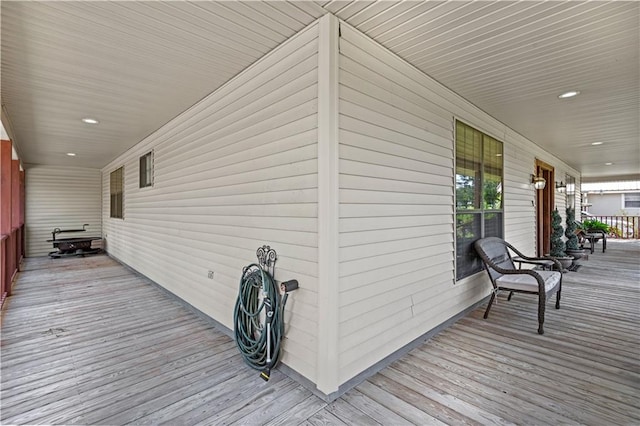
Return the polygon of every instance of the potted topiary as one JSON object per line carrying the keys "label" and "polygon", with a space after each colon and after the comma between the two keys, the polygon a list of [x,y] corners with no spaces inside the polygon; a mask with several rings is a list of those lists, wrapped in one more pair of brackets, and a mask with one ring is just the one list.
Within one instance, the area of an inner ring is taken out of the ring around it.
{"label": "potted topiary", "polygon": [[585,251],[579,247],[577,233],[576,235],[577,226],[575,219],[575,210],[570,207],[566,207],[566,213],[565,224],[566,222],[565,237],[567,238],[566,243],[566,247],[565,251],[567,255],[574,258],[573,264],[571,265],[571,269],[573,270],[577,269],[576,261],[584,256]]}
{"label": "potted topiary", "polygon": [[565,251],[566,246],[562,238],[564,231],[562,225],[562,219],[556,207],[552,213],[551,217],[552,221],[551,246],[549,256],[558,260],[562,265],[565,270],[573,263],[573,257],[568,257]]}

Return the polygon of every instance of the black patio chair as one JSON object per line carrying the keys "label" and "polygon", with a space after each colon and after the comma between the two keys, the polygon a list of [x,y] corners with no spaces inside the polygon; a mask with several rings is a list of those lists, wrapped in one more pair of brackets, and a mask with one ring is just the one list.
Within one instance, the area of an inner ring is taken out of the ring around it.
{"label": "black patio chair", "polygon": [[[486,319],[499,290],[509,291],[508,301],[515,293],[538,294],[538,334],[545,334],[543,329],[546,299],[556,293],[556,309],[560,309],[560,301],[562,281],[562,266],[558,260],[551,258],[543,258],[526,256],[502,239],[495,237],[487,237],[476,241],[473,246],[482,260],[493,286],[493,291],[488,305],[484,315]],[[546,270],[520,269],[516,268],[510,251],[516,254],[520,263],[531,263],[539,266],[550,261],[554,263],[557,270]]]}
{"label": "black patio chair", "polygon": [[590,248],[592,254],[595,248],[595,244],[600,240],[602,240],[602,250],[603,254],[606,250],[607,242],[607,233],[601,229],[597,229],[585,228],[582,222],[578,221],[575,221],[576,225],[577,225],[579,230],[584,233],[585,240],[588,240],[590,243]]}

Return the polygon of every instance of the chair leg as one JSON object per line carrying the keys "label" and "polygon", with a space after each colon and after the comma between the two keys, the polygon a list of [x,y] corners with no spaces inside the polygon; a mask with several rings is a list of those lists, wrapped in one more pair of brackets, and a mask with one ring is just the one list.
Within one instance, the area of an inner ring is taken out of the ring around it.
{"label": "chair leg", "polygon": [[511,291],[508,296],[507,301],[510,301],[514,293],[515,292]]}
{"label": "chair leg", "polygon": [[493,303],[496,296],[495,297],[495,292],[492,292],[492,294],[486,310],[484,314],[484,319],[488,319],[488,315]]}
{"label": "chair leg", "polygon": [[539,327],[538,328],[538,334],[544,334],[543,324],[544,324],[545,307],[546,299],[546,294],[542,293],[544,294],[539,294],[538,318]]}
{"label": "chair leg", "polygon": [[556,309],[560,309],[561,290],[562,289],[558,289],[556,296],[556,302],[555,307]]}

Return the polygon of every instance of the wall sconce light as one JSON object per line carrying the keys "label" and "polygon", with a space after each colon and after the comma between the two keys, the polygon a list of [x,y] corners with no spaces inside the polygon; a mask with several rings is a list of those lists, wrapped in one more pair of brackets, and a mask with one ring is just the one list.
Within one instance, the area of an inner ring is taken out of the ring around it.
{"label": "wall sconce light", "polygon": [[561,181],[559,182],[555,182],[555,186],[556,190],[557,190],[562,193],[565,192],[567,186],[568,185]]}
{"label": "wall sconce light", "polygon": [[536,176],[532,174],[531,177],[531,182],[536,190],[540,190],[545,188],[546,186],[546,182],[545,178]]}

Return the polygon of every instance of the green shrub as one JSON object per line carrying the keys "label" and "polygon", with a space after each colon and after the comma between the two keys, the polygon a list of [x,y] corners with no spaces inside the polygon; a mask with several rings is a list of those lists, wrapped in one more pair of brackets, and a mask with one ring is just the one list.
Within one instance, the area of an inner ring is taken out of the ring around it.
{"label": "green shrub", "polygon": [[578,239],[575,232],[577,228],[575,220],[575,210],[571,207],[566,207],[566,217],[565,222],[566,226],[565,230],[566,244],[566,250],[579,250]]}
{"label": "green shrub", "polygon": [[599,230],[603,231],[606,233],[610,232],[609,231],[609,225],[598,220],[594,219],[590,219],[588,220],[584,220],[583,223],[583,228],[586,230]]}
{"label": "green shrub", "polygon": [[615,235],[618,238],[622,238],[622,231],[617,227],[610,227],[609,232],[611,235]]}
{"label": "green shrub", "polygon": [[556,207],[552,212],[551,218],[552,230],[550,243],[551,245],[550,252],[550,256],[555,257],[566,257],[566,251],[565,253],[566,246],[562,238],[564,230],[561,224],[562,223],[562,219]]}

